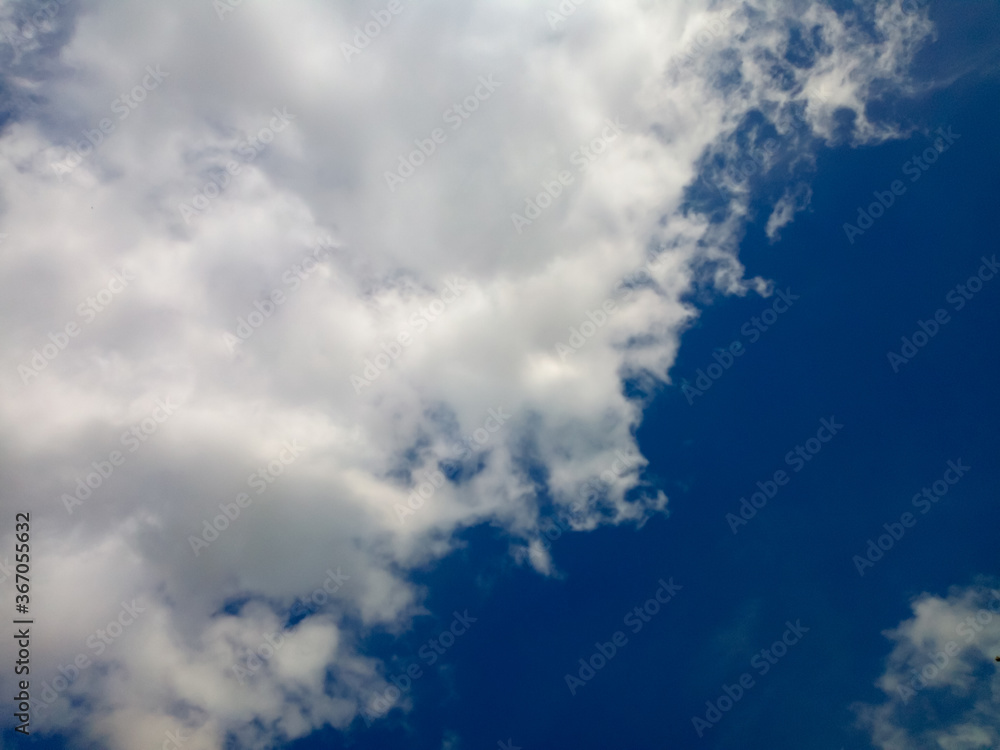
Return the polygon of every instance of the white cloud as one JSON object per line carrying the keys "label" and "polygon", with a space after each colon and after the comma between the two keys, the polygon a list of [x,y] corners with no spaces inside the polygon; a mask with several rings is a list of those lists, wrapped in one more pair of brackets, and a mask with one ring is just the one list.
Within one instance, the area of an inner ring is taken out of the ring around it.
{"label": "white cloud", "polygon": [[994,657],[1000,653],[1000,589],[975,584],[967,587],[953,587],[944,598],[924,593],[912,603],[913,617],[884,634],[895,643],[885,671],[876,684],[886,695],[886,701],[877,705],[857,704],[855,708],[861,725],[871,733],[873,745],[883,750],[900,750],[925,747],[958,750],[997,746],[1000,742],[1000,709],[997,704],[1000,682]]}
{"label": "white cloud", "polygon": [[[739,159],[756,145],[754,117],[769,120],[783,137],[798,106],[812,136],[834,138],[834,105],[854,111],[857,143],[893,137],[894,127],[864,115],[875,91],[906,89],[905,67],[931,27],[887,1],[864,5],[864,19],[840,16],[822,5],[769,1],[710,11],[707,3],[586,3],[552,30],[543,9],[531,2],[408,3],[363,51],[346,62],[340,48],[369,17],[369,7],[312,2],[244,3],[220,21],[210,3],[189,0],[163,5],[97,2],[61,8],[32,45],[2,46],[14,116],[0,139],[2,326],[4,485],[32,515],[34,614],[47,624],[36,645],[38,679],[50,679],[79,652],[96,657],[85,640],[133,597],[148,603],[147,611],[76,680],[39,722],[42,729],[73,731],[113,749],[157,744],[177,726],[194,735],[191,747],[220,748],[227,732],[239,733],[243,747],[268,746],[327,724],[346,727],[371,690],[386,688],[384,668],[358,651],[358,641],[374,627],[400,633],[421,610],[422,592],[407,580],[408,570],[448,553],[455,530],[492,519],[512,534],[516,554],[547,574],[555,570],[537,529],[543,493],[576,529],[643,519],[666,508],[663,493],[640,482],[641,458],[597,494],[583,486],[633,450],[642,404],[622,396],[622,377],[665,382],[683,329],[696,312],[681,300],[699,278],[730,294],[767,288],[762,280],[746,279],[736,253],[752,187],[724,191],[720,215],[697,210],[688,193],[707,155]],[[289,608],[338,565],[351,579],[286,636],[288,644],[245,686],[226,674],[239,652],[281,626]],[[393,509],[499,407],[512,418],[402,525]],[[181,405],[138,450],[129,453],[119,436],[150,413],[158,397]],[[392,192],[383,175],[439,127],[448,137]],[[70,516],[60,498],[118,450],[125,459]],[[510,220],[561,171],[574,177],[521,235]],[[243,492],[251,501],[198,557],[188,542]],[[350,380],[404,332],[410,343],[359,395]],[[136,277],[89,320],[76,311],[124,266]],[[234,352],[224,342],[275,289],[285,297]],[[610,298],[617,310],[565,359],[555,351]],[[786,163],[808,164],[812,141],[799,134],[783,138]],[[592,159],[573,157],[602,133],[610,117],[624,126]],[[316,268],[288,276],[326,235],[337,245]],[[274,475],[269,467],[290,439],[303,444],[302,454]],[[41,350],[72,321],[81,327],[52,358]],[[467,284],[439,313],[435,303],[456,276]],[[694,55],[675,65],[703,26],[713,30]],[[789,50],[792,27],[823,43]],[[83,157],[69,172],[57,171],[69,146]],[[475,95],[481,76],[500,83],[488,98]],[[468,101],[468,116],[454,129],[453,106]],[[46,365],[22,382],[36,349]],[[258,495],[251,479],[265,471],[266,491]],[[69,696],[87,696],[91,708],[71,707]],[[154,89],[147,65],[166,74]],[[103,118],[115,125],[98,140]],[[649,275],[623,287],[644,266]]]}
{"label": "white cloud", "polygon": [[794,215],[805,208],[811,199],[811,190],[807,185],[799,184],[787,190],[775,205],[771,214],[768,219],[765,229],[768,238],[773,241],[777,240],[780,235],[780,230],[794,219]]}

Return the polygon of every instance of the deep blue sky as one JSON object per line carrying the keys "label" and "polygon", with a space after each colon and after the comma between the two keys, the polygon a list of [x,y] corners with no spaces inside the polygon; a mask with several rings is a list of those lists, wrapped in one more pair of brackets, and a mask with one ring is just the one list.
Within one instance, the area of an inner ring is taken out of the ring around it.
{"label": "deep blue sky", "polygon": [[[997,329],[1000,319],[1000,278],[989,283],[958,313],[944,297],[998,250],[996,227],[1000,141],[996,137],[999,81],[972,73],[951,87],[895,107],[920,129],[909,139],[861,149],[838,147],[821,150],[812,182],[813,200],[773,245],[764,237],[765,210],[750,224],[740,252],[749,275],[760,275],[802,297],[704,395],[689,406],[678,384],[711,362],[712,350],[746,338],[739,328],[772,303],[757,296],[713,299],[683,339],[674,379],[649,407],[638,439],[651,463],[644,476],[668,494],[670,514],[638,529],[628,527],[564,536],[551,546],[563,579],[546,579],[505,559],[506,542],[484,527],[467,533],[468,546],[426,574],[433,616],[419,619],[413,633],[377,649],[406,663],[451,619],[451,611],[467,609],[480,620],[413,687],[417,710],[366,729],[360,720],[346,739],[329,734],[292,745],[298,750],[323,747],[439,748],[449,729],[459,734],[462,748],[493,748],[509,738],[522,748],[868,748],[867,736],[854,727],[853,701],[878,702],[882,694],[874,686],[890,647],[881,632],[907,618],[911,597],[971,583],[976,575],[996,573],[1000,456]],[[943,475],[948,460],[960,458],[973,469],[862,578],[851,559],[911,507],[911,496]],[[789,470],[790,482],[734,537],[723,517],[778,469]],[[898,178],[908,189],[870,230],[849,245],[841,225]],[[886,354],[943,306],[952,320],[896,375]],[[747,671],[756,685],[700,740],[690,721]],[[630,641],[573,697],[563,678],[620,629]],[[626,612],[654,595],[658,579],[672,577],[683,590],[635,636],[621,623]],[[926,132],[949,127],[961,137],[916,183],[902,173],[903,164],[932,143]],[[799,621],[810,630],[765,676],[749,665],[753,655],[782,635],[786,620]],[[797,474],[783,458],[832,415],[845,427]]]}

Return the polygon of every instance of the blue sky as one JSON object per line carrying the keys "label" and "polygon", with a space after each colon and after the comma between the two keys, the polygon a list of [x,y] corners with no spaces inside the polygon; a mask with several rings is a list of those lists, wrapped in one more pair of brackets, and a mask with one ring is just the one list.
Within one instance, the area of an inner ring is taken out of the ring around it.
{"label": "blue sky", "polygon": [[[359,747],[438,746],[420,737],[455,731],[467,747],[491,747],[510,738],[520,747],[873,747],[851,708],[856,702],[881,703],[884,697],[874,686],[891,648],[882,632],[911,616],[910,600],[994,577],[997,558],[993,537],[1000,515],[992,490],[999,482],[996,373],[1000,361],[988,334],[1000,323],[994,290],[989,282],[958,311],[946,295],[993,257],[991,207],[997,193],[997,148],[988,113],[996,111],[998,85],[994,78],[937,93],[919,107],[927,128],[950,127],[962,137],[917,183],[902,174],[902,166],[931,140],[920,135],[872,149],[828,148],[818,155],[811,206],[771,245],[758,221],[749,226],[740,250],[749,275],[760,274],[802,298],[753,344],[740,328],[771,304],[758,296],[713,299],[682,342],[674,371],[689,378],[735,339],[746,345],[746,353],[692,406],[676,386],[664,388],[646,411],[638,443],[651,462],[644,475],[671,497],[669,518],[655,518],[642,528],[606,529],[553,542],[553,555],[566,579],[551,581],[496,562],[504,546],[486,527],[468,533],[470,548],[446,560],[425,579],[432,590],[448,591],[434,609],[444,614],[388,651],[404,658],[458,608],[469,607],[483,622],[458,645],[450,669],[413,688],[427,702],[428,723],[401,718],[393,730],[358,732]],[[901,177],[908,189],[866,236],[849,245],[841,224],[856,217],[856,206]],[[618,629],[630,636],[628,644],[573,697],[563,679]],[[886,355],[942,307],[952,318],[912,361],[895,374]],[[724,516],[782,468],[790,481],[734,536]],[[747,672],[756,685],[701,739],[690,721]],[[622,621],[625,614],[654,595],[661,577],[673,577],[683,590],[634,637]],[[875,566],[859,574],[853,559],[908,510],[917,520]],[[815,435],[823,419],[835,417],[845,427],[797,473],[784,456]],[[972,468],[926,515],[910,501],[960,459]],[[810,630],[766,675],[750,660],[783,634],[790,619]]]}
{"label": "blue sky", "polygon": [[[148,747],[215,748],[852,748],[1000,747],[998,521],[1000,267],[993,219],[998,192],[999,10],[995,3],[682,3],[672,10],[585,3],[558,20],[524,4],[336,5],[302,1],[282,12],[248,2],[217,15],[191,3],[158,11],[159,27],[137,10],[58,2],[30,42],[4,41],[7,122],[0,138],[8,393],[4,408],[5,549],[13,549],[13,512],[32,511],[36,614],[30,739],[5,721],[0,747]],[[137,81],[144,101],[75,166],[65,145],[107,115],[109,95]],[[147,440],[85,498],[73,487],[133,423]],[[123,265],[136,275],[90,322],[74,308]],[[135,598],[149,608],[98,654],[87,639]],[[80,337],[38,369],[31,358],[69,320],[82,320]],[[79,651],[94,658],[49,701],[42,692]],[[367,16],[379,29],[356,53],[342,47]],[[25,28],[25,5],[7,3],[3,29]],[[154,86],[136,75],[160,60],[170,74]],[[586,142],[599,151],[584,170],[570,155]],[[456,100],[468,109],[459,128],[440,112]],[[530,19],[537,27],[510,52],[512,30]],[[161,419],[152,405],[166,394],[180,405]],[[199,54],[185,64],[176,53],[184,37]],[[493,70],[502,83],[493,92],[479,84]],[[283,29],[300,48],[283,56]],[[604,129],[619,111],[623,133]],[[644,281],[633,273],[658,256]],[[388,168],[405,181],[385,187]]]}

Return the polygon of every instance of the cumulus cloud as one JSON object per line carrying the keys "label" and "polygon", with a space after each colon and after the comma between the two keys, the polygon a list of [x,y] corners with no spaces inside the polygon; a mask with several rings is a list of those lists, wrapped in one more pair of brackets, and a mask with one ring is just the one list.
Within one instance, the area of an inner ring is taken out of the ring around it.
{"label": "cumulus cloud", "polygon": [[996,700],[1000,692],[1000,680],[994,658],[1000,651],[1000,589],[984,584],[952,588],[945,597],[923,594],[912,603],[913,616],[885,634],[894,644],[884,672],[876,684],[886,695],[885,702],[875,705],[859,704],[855,707],[861,725],[871,733],[873,745],[884,750],[919,748],[955,750],[997,746],[1000,742],[1000,709]]}
{"label": "cumulus cloud", "polygon": [[[644,519],[667,508],[664,493],[644,482],[635,434],[645,401],[625,392],[651,394],[667,383],[681,333],[697,313],[684,297],[697,285],[730,294],[768,293],[766,280],[745,278],[737,250],[753,194],[779,186],[768,231],[782,227],[808,202],[808,190],[783,191],[807,171],[821,142],[874,143],[899,135],[895,125],[870,118],[869,102],[910,91],[906,68],[932,29],[925,16],[883,0],[840,13],[819,2],[589,2],[557,22],[528,2],[242,3],[223,13],[201,0],[161,4],[60,2],[3,5],[4,128],[0,143],[3,359],[0,434],[4,486],[32,516],[34,615],[47,625],[35,644],[38,676],[52,687],[38,716],[43,731],[77,731],[111,749],[160,744],[167,731],[183,731],[194,748],[217,748],[234,735],[245,747],[266,747],[326,725],[346,728],[386,681],[386,668],[359,646],[374,629],[400,633],[424,610],[407,571],[448,554],[457,531],[489,520],[508,531],[516,555],[546,574],[555,572],[539,523],[549,515],[578,531]],[[276,633],[284,643],[242,684],[232,668]],[[328,570],[340,568],[347,582],[321,597]],[[116,620],[133,598],[144,611]],[[80,653],[92,666],[67,670]],[[751,174],[729,169],[751,159]]]}

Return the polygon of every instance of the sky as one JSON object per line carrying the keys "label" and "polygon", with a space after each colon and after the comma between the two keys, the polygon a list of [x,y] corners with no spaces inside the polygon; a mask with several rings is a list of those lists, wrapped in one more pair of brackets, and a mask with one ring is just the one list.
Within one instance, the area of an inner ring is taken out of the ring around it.
{"label": "sky", "polygon": [[0,480],[0,591],[10,624],[0,640],[1,748],[286,749],[783,748],[977,750],[1000,747],[999,394],[1000,267],[994,220],[1000,170],[1000,6],[986,0],[521,1],[183,0],[167,4],[53,0],[0,3]]}

